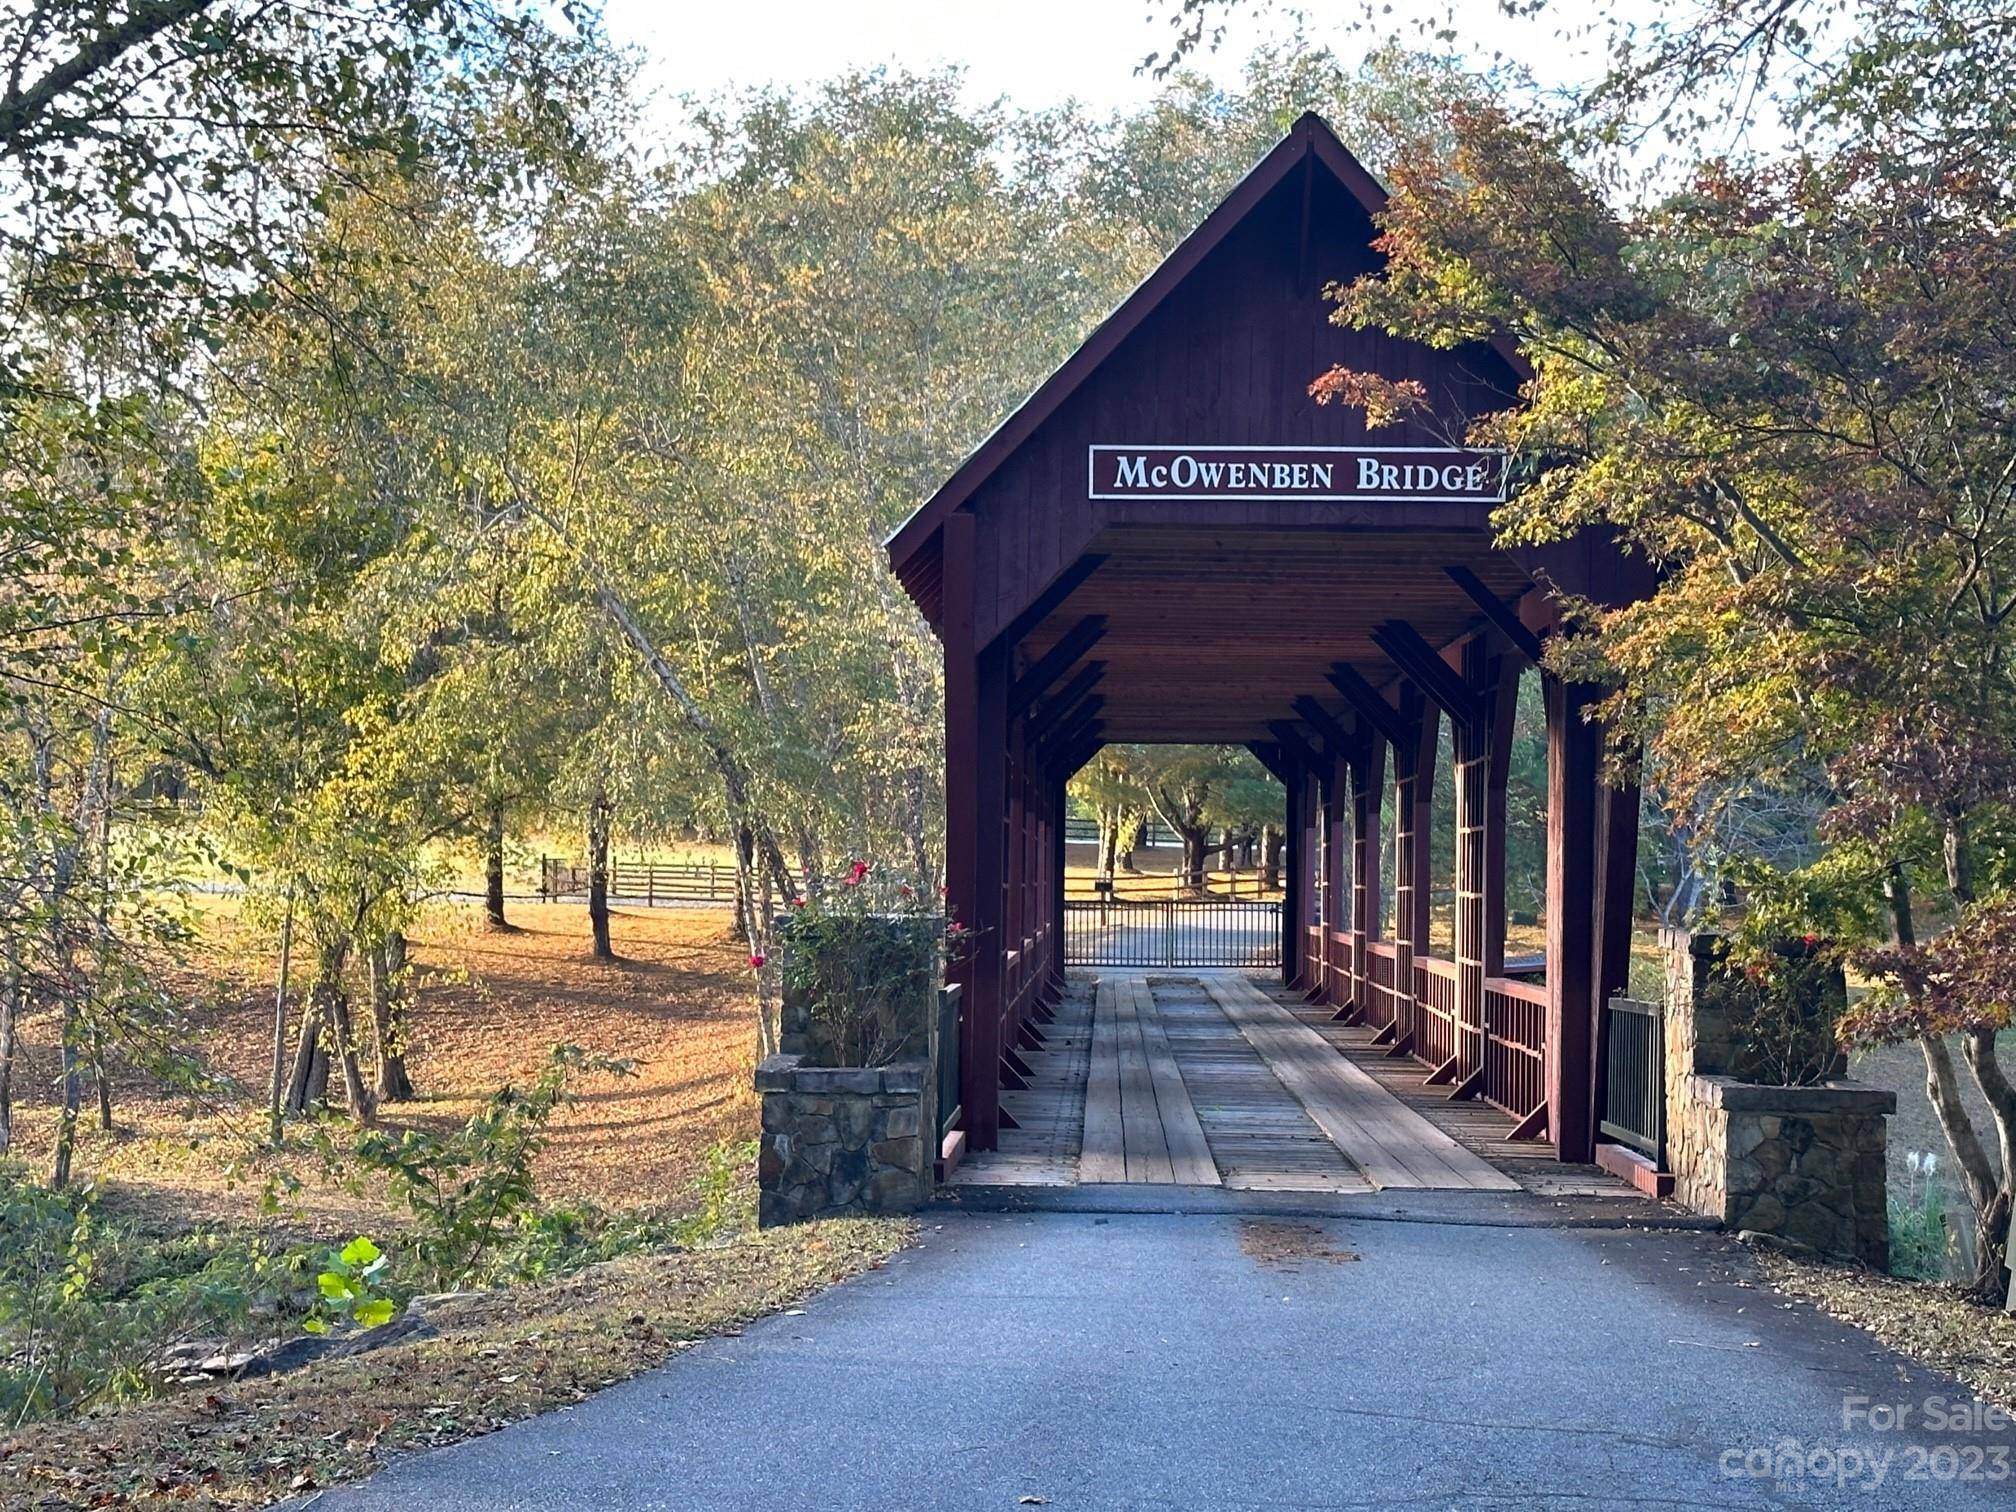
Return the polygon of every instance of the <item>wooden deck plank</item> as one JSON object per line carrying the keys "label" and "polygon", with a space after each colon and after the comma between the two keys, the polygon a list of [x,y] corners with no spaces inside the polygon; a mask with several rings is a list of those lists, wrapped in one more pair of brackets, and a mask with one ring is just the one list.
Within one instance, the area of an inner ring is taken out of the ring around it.
{"label": "wooden deck plank", "polygon": [[1324,1192],[1367,1192],[1371,1185],[1313,1121],[1204,990],[1196,975],[1155,974],[1144,978],[1155,1003],[1157,1021],[1172,1052],[1224,1187],[1231,1189]]}
{"label": "wooden deck plank", "polygon": [[1089,1067],[1093,984],[1082,979],[1069,984],[1052,1023],[1046,1027],[1046,1049],[1025,1055],[1032,1072],[1027,1088],[1003,1091],[1002,1107],[1013,1116],[1020,1127],[1002,1130],[997,1150],[969,1153],[949,1179],[950,1186],[1069,1186],[1077,1184],[1086,1078]]}
{"label": "wooden deck plank", "polygon": [[1327,1043],[1321,1035],[1242,976],[1203,976],[1205,988],[1280,1080],[1338,1147],[1378,1186],[1516,1190],[1518,1184],[1422,1118]]}
{"label": "wooden deck plank", "polygon": [[1078,1165],[1080,1183],[1126,1182],[1127,1178],[1118,1031],[1114,1006],[1118,985],[1114,976],[1101,976],[1096,990],[1091,1037],[1091,1055],[1087,1081],[1082,1141]]}
{"label": "wooden deck plank", "polygon": [[[1143,1037],[1140,1010],[1145,988],[1139,976],[1119,980],[1111,1000],[1116,1038],[1126,1180],[1133,1183],[1172,1184],[1175,1178]],[[1100,1012],[1105,1012],[1103,997]]]}
{"label": "wooden deck plank", "polygon": [[1129,984],[1135,998],[1137,1018],[1174,1181],[1181,1185],[1221,1185],[1221,1177],[1188,1088],[1169,1043],[1153,993],[1141,977]]}
{"label": "wooden deck plank", "polygon": [[1449,1102],[1441,1089],[1425,1085],[1426,1068],[1408,1058],[1390,1059],[1363,1026],[1334,1023],[1328,1009],[1314,1006],[1297,1011],[1301,1018],[1393,1095],[1528,1191],[1550,1197],[1582,1196],[1637,1197],[1627,1184],[1594,1166],[1559,1162],[1551,1145],[1544,1142],[1512,1142],[1505,1139],[1514,1122],[1508,1115],[1480,1100]]}

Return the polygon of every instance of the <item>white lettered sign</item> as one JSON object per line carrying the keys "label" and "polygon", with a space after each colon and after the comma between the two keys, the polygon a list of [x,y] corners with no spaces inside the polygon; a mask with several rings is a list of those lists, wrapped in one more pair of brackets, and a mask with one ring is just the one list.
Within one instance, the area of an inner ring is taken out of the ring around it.
{"label": "white lettered sign", "polygon": [[1505,499],[1505,457],[1501,451],[1461,448],[1186,446],[1092,444],[1088,449],[1088,497],[1100,500],[1175,501],[1373,502],[1380,501],[1500,503]]}

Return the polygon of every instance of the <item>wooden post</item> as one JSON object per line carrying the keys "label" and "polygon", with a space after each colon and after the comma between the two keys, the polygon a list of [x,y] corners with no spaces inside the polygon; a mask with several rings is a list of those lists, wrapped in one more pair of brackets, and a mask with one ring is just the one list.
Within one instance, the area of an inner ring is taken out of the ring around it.
{"label": "wooden post", "polygon": [[1484,961],[1486,976],[1503,975],[1507,928],[1507,848],[1509,767],[1520,683],[1519,664],[1509,657],[1502,660],[1493,696],[1487,705],[1489,725],[1485,826],[1484,913]]}
{"label": "wooden post", "polygon": [[1001,834],[1004,851],[1002,894],[1002,936],[1004,953],[1016,953],[1015,969],[1003,981],[1005,1019],[1002,1043],[1005,1050],[1012,1050],[1020,1043],[1021,1023],[1020,984],[1026,967],[1023,874],[1025,857],[1024,834],[1025,815],[1023,799],[1024,731],[1023,721],[1010,721],[1006,755],[1005,792]]}
{"label": "wooden post", "polygon": [[1303,768],[1292,754],[1284,750],[1281,757],[1285,771],[1284,862],[1284,893],[1281,914],[1281,970],[1284,983],[1294,987],[1302,977],[1301,954],[1303,940],[1301,920],[1305,904],[1304,854],[1306,837],[1303,811],[1306,798]]}
{"label": "wooden post", "polygon": [[1492,746],[1489,716],[1496,712],[1495,682],[1500,673],[1500,661],[1488,655],[1481,636],[1466,643],[1462,653],[1462,676],[1487,716],[1485,725],[1457,720],[1452,727],[1456,819],[1454,953],[1457,966],[1453,1065],[1448,1075],[1455,1096],[1472,1096],[1481,1084],[1484,1041],[1484,1009],[1487,950],[1489,852],[1489,769]]}
{"label": "wooden post", "polygon": [[1412,1053],[1417,1043],[1419,1014],[1414,965],[1415,955],[1426,953],[1429,937],[1431,809],[1439,713],[1410,681],[1402,684],[1400,715],[1412,737],[1395,748],[1395,789],[1396,915],[1394,981],[1397,1028],[1390,1054]]}
{"label": "wooden post", "polygon": [[1591,1107],[1591,1130],[1599,1125],[1606,1094],[1608,1000],[1615,995],[1628,995],[1635,892],[1640,790],[1634,783],[1618,788],[1603,786],[1598,794],[1595,848],[1598,869],[1592,899],[1594,919],[1593,1008]]}
{"label": "wooden post", "polygon": [[1340,961],[1335,936],[1348,928],[1349,870],[1345,864],[1348,847],[1345,797],[1349,771],[1344,757],[1333,753],[1323,783],[1323,821],[1325,825],[1323,907],[1320,921],[1323,1001],[1337,1006],[1349,1001],[1351,989],[1349,960]]}
{"label": "wooden post", "polygon": [[1548,769],[1548,829],[1546,930],[1547,1042],[1546,1077],[1549,1132],[1561,1160],[1579,1163],[1593,1160],[1593,1117],[1597,940],[1594,892],[1597,881],[1597,819],[1601,733],[1584,716],[1596,692],[1586,684],[1565,684],[1549,676],[1546,685]]}
{"label": "wooden post", "polygon": [[1001,831],[1006,725],[1007,657],[1005,647],[983,651],[974,642],[974,518],[960,511],[948,517],[943,527],[943,614],[941,632],[945,657],[946,759],[946,850],[948,901],[953,917],[965,926],[969,945],[954,971],[961,988],[961,1097],[968,1148],[978,1151],[995,1148],[998,1142],[1002,939],[1000,931]]}
{"label": "wooden post", "polygon": [[1383,909],[1380,836],[1382,797],[1385,778],[1386,744],[1376,732],[1368,731],[1364,751],[1352,771],[1353,822],[1352,891],[1352,1011],[1359,1022],[1371,1023],[1372,1004],[1368,943],[1380,938],[1383,926]]}
{"label": "wooden post", "polygon": [[1066,825],[1068,806],[1065,777],[1060,776],[1052,782],[1054,824],[1051,836],[1052,872],[1050,880],[1052,918],[1056,943],[1052,964],[1055,990],[1061,996],[1065,984],[1066,968],[1066,900],[1067,844]]}

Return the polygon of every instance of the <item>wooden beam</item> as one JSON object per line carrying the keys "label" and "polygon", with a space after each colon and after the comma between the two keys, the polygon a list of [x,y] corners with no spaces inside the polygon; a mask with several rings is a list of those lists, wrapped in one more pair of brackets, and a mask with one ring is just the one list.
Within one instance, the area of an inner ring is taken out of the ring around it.
{"label": "wooden beam", "polygon": [[1091,694],[1081,700],[1069,710],[1059,716],[1057,720],[1036,739],[1051,755],[1075,742],[1075,734],[1088,721],[1097,717],[1103,710],[1105,699],[1101,695]]}
{"label": "wooden beam", "polygon": [[1095,723],[1088,737],[1064,757],[1054,768],[1060,780],[1066,782],[1102,749],[1105,742],[1099,731],[1099,726]]}
{"label": "wooden beam", "polygon": [[1388,621],[1373,630],[1370,638],[1421,691],[1455,722],[1471,728],[1481,725],[1483,714],[1480,698],[1408,622]]}
{"label": "wooden beam", "polygon": [[1397,747],[1412,738],[1412,732],[1397,710],[1348,663],[1336,663],[1327,674],[1327,678],[1345,700],[1381,738]]}
{"label": "wooden beam", "polygon": [[1540,665],[1544,656],[1544,641],[1522,622],[1514,606],[1503,601],[1467,567],[1451,565],[1445,569],[1449,577],[1474,602],[1490,624],[1533,664]]}
{"label": "wooden beam", "polygon": [[1047,652],[1010,686],[1009,718],[1016,718],[1041,696],[1100,639],[1107,627],[1107,616],[1094,614],[1080,620]]}
{"label": "wooden beam", "polygon": [[1293,700],[1291,705],[1299,717],[1319,734],[1338,758],[1346,760],[1354,759],[1365,744],[1367,737],[1362,733],[1346,729],[1336,716],[1323,708],[1313,697],[1302,696]]}
{"label": "wooden beam", "polygon": [[1269,721],[1268,728],[1279,743],[1297,764],[1313,775],[1327,769],[1331,764],[1330,759],[1313,747],[1294,724],[1288,721]]}
{"label": "wooden beam", "polygon": [[1246,742],[1246,747],[1276,780],[1285,784],[1288,779],[1279,748],[1275,743],[1259,741]]}
{"label": "wooden beam", "polygon": [[1595,1048],[1600,934],[1596,926],[1595,907],[1599,871],[1597,810],[1601,784],[1601,730],[1584,717],[1598,690],[1550,678],[1546,680],[1548,795],[1546,925],[1546,1087],[1550,1132],[1561,1160],[1580,1163],[1593,1159],[1594,1127]]}
{"label": "wooden beam", "polygon": [[1099,709],[1094,706],[1104,701],[1094,697],[1039,742],[1038,763],[1046,765],[1080,742],[1091,728],[1097,726]]}
{"label": "wooden beam", "polygon": [[1095,661],[1086,664],[1055,696],[1045,700],[1028,713],[1028,730],[1038,734],[1055,727],[1061,717],[1075,708],[1092,690],[1104,674],[1106,663]]}
{"label": "wooden beam", "polygon": [[1011,648],[1053,612],[1108,559],[1102,554],[1088,554],[1079,558],[1056,579],[1025,609],[1012,620],[990,641],[988,645],[1005,644]]}
{"label": "wooden beam", "polygon": [[1006,651],[978,648],[973,628],[976,593],[974,518],[957,512],[945,521],[944,612],[943,626],[946,739],[946,870],[949,910],[974,933],[975,946],[953,964],[962,993],[960,1020],[963,1125],[972,1150],[994,1149],[1002,1122],[997,1067],[1000,1049],[1003,953],[999,940],[1004,851],[1000,830],[1006,810]]}

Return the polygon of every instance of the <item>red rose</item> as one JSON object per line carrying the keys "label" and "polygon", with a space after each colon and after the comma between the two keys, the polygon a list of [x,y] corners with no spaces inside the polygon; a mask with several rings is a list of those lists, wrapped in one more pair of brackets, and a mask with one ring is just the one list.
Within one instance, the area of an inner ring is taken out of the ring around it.
{"label": "red rose", "polygon": [[749,963],[752,969],[761,969],[766,963],[767,957],[760,953],[752,953],[749,957]]}

